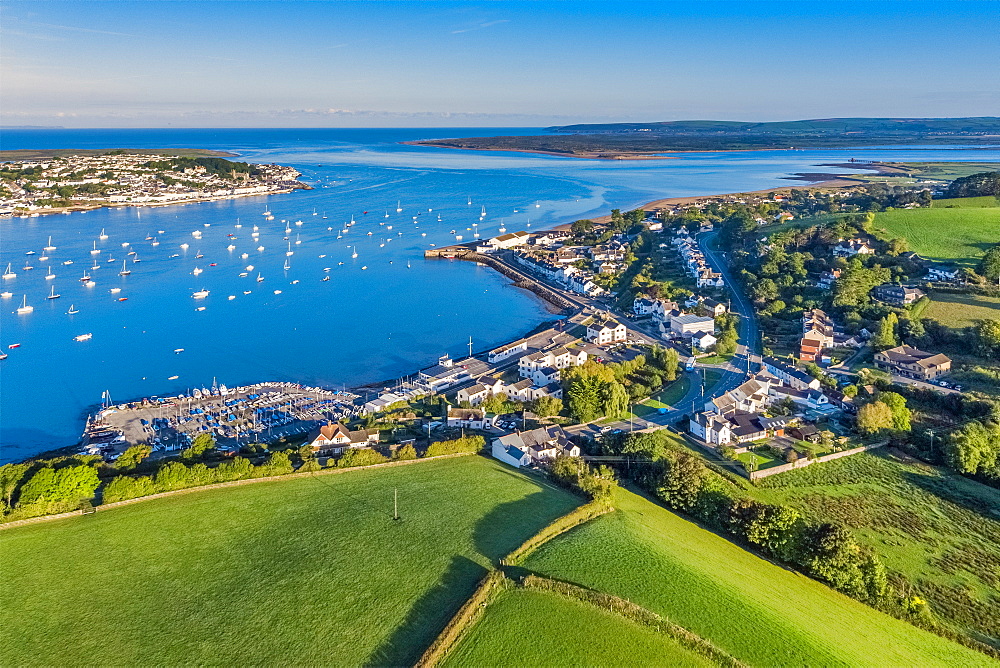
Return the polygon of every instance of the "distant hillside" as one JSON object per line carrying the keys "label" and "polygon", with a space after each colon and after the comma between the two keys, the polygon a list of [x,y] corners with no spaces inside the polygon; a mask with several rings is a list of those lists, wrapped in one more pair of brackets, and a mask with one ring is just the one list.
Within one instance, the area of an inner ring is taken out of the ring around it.
{"label": "distant hillside", "polygon": [[800,120],[762,123],[731,121],[697,120],[644,123],[580,124],[547,128],[555,134],[534,136],[506,136],[432,140],[418,143],[437,146],[467,149],[529,151],[592,158],[632,158],[673,151],[705,151],[807,148],[843,148],[878,145],[932,144],[941,145],[1000,145],[1000,117],[977,117],[972,118],[915,119],[861,118]]}

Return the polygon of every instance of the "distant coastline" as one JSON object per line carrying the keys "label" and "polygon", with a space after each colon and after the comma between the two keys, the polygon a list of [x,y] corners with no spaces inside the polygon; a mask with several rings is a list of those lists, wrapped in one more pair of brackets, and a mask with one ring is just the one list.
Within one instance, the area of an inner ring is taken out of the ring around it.
{"label": "distant coastline", "polygon": [[312,190],[311,186],[297,179],[301,174],[292,167],[270,164],[253,165],[226,159],[238,154],[216,150],[183,148],[174,149],[31,149],[0,151],[0,217],[30,217],[88,211],[103,208],[168,206],[255,196],[290,193],[295,190]]}

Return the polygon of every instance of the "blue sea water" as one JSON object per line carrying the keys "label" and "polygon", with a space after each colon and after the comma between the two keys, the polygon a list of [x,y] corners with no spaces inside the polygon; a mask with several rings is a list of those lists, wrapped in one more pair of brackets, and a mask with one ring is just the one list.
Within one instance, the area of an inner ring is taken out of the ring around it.
{"label": "blue sea water", "polygon": [[[425,138],[509,134],[510,129],[436,129],[172,130],[4,130],[0,142],[2,149],[35,148],[201,147],[231,151],[244,160],[294,165],[315,190],[170,207],[105,209],[83,213],[0,220],[0,265],[11,263],[18,277],[2,282],[13,298],[0,300],[0,346],[10,355],[0,366],[0,462],[76,442],[86,415],[106,389],[117,402],[148,395],[168,395],[211,384],[213,378],[230,385],[267,380],[287,380],[334,387],[358,385],[414,372],[444,353],[464,354],[470,337],[478,351],[518,336],[552,316],[543,303],[490,270],[470,263],[423,259],[425,248],[455,243],[455,233],[470,241],[483,206],[488,215],[479,230],[485,239],[499,230],[539,229],[664,197],[748,190],[783,185],[793,172],[838,171],[817,165],[849,159],[998,161],[1000,150],[902,148],[685,154],[677,159],[611,162],[503,152],[473,152],[403,145],[398,142]],[[92,264],[95,239],[101,268],[91,273],[97,285],[87,289],[78,279]],[[133,248],[141,260],[127,277],[118,276],[122,261]],[[26,316],[13,313],[24,294],[35,310]],[[50,234],[55,248],[45,263],[38,260]],[[352,216],[356,223],[340,241],[336,237]],[[291,256],[281,220],[291,224]],[[195,301],[192,292],[209,289],[207,299]],[[90,341],[75,342],[75,335],[93,333]],[[250,237],[254,224],[260,227],[259,243]],[[62,298],[46,300],[52,285]],[[57,278],[45,280],[50,265]],[[71,303],[81,312],[66,315]],[[276,216],[264,221],[265,207]],[[35,268],[21,270],[28,258]],[[103,228],[109,239],[96,240]]]}

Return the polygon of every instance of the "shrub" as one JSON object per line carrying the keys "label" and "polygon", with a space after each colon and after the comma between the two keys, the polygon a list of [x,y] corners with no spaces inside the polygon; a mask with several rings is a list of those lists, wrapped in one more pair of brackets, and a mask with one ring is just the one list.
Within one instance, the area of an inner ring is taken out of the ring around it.
{"label": "shrub", "polygon": [[386,462],[388,459],[378,452],[369,448],[349,448],[336,463],[338,468],[346,468],[372,465]]}
{"label": "shrub", "polygon": [[457,439],[436,442],[429,445],[423,457],[431,457],[449,454],[472,453],[479,453],[485,446],[485,439],[481,436],[469,436]]}

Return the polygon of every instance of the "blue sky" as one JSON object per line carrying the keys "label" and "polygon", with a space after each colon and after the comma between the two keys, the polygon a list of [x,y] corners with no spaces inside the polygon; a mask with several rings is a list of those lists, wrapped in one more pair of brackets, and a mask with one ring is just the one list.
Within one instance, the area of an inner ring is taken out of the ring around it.
{"label": "blue sky", "polygon": [[335,2],[31,1],[5,0],[0,7],[0,121],[6,125],[63,125],[68,127],[533,126],[578,122],[675,120],[698,118],[760,120],[854,116],[1000,116],[1000,2],[825,2]]}

